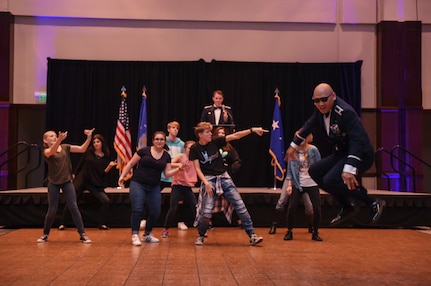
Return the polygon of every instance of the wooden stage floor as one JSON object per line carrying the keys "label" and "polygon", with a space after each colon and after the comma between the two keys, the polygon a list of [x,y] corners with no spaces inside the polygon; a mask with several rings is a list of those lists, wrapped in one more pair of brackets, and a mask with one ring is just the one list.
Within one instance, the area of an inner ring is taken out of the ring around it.
{"label": "wooden stage floor", "polygon": [[76,229],[70,228],[64,231],[52,230],[48,242],[40,244],[35,241],[42,234],[42,229],[29,228],[12,230],[0,229],[0,280],[2,285],[183,285],[362,285],[431,285],[431,234],[411,229],[382,229],[324,228],[320,232],[324,242],[312,241],[310,235],[305,228],[294,229],[294,239],[290,241],[283,241],[285,229],[278,228],[275,235],[268,235],[268,228],[257,228],[256,233],[264,237],[262,244],[254,247],[249,246],[248,238],[243,230],[235,227],[217,227],[211,231],[203,246],[195,246],[196,228],[185,231],[171,229],[169,238],[160,239],[161,227],[154,229],[154,235],[159,238],[161,243],[153,244],[144,243],[139,247],[131,245],[130,228],[116,228],[106,231],[88,227],[87,233],[94,243],[88,245],[79,242]]}
{"label": "wooden stage floor", "polygon": [[[355,218],[347,222],[343,226],[392,228],[424,226],[431,226],[431,193],[412,193],[392,192],[380,190],[369,190],[369,195],[386,201],[386,206],[380,221],[375,225],[370,226],[370,208],[364,205],[360,205],[361,211]],[[19,228],[42,227],[44,219],[48,206],[46,187],[17,190],[0,191],[0,225],[12,228]],[[268,227],[272,224],[275,206],[279,197],[280,191],[269,188],[250,188],[244,187],[238,189],[252,217],[254,225],[258,227]],[[128,189],[105,188],[111,202],[108,212],[107,224],[112,227],[130,227],[130,201]],[[99,204],[92,195],[86,193],[79,203],[79,207],[86,227],[96,227]],[[331,220],[339,212],[339,204],[326,192],[321,191],[322,207],[322,214],[321,227],[328,227]],[[169,206],[170,188],[165,188],[162,192],[162,211],[156,226],[162,226]],[[306,227],[303,206],[299,205],[296,222],[298,227]],[[59,227],[59,217],[65,204],[64,200],[61,196],[58,216],[53,227]],[[213,222],[219,226],[230,226],[223,217],[218,221],[216,216]],[[193,191],[198,192],[197,188]]]}

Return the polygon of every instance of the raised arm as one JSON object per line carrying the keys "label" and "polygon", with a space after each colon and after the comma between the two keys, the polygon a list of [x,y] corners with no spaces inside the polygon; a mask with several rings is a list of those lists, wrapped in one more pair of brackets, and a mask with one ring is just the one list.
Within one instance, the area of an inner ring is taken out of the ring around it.
{"label": "raised arm", "polygon": [[91,128],[93,129],[86,129],[84,130],[84,134],[88,136],[87,137],[85,141],[82,145],[71,145],[71,147],[70,152],[75,153],[84,153],[87,149],[90,143],[92,138],[92,134],[95,129],[96,128]]}
{"label": "raised arm", "polygon": [[67,138],[67,131],[65,132],[61,132],[61,130],[58,134],[58,137],[54,144],[50,147],[45,149],[44,152],[45,157],[49,158],[50,157],[56,153],[58,148],[62,142],[63,140]]}

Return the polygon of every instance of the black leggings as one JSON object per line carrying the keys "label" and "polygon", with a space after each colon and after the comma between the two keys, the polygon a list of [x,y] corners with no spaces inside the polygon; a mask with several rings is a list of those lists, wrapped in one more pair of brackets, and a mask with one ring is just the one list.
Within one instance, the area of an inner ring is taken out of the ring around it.
{"label": "black leggings", "polygon": [[193,221],[196,213],[196,206],[197,202],[195,194],[193,192],[191,187],[184,186],[178,185],[173,185],[172,190],[170,196],[170,204],[168,212],[166,218],[164,226],[166,228],[172,227],[174,225],[175,215],[178,209],[178,202],[182,200],[184,201],[184,205],[188,211],[188,216],[187,218],[191,221]]}
{"label": "black leggings", "polygon": [[[302,187],[303,191],[304,192],[308,193],[312,204],[313,210],[313,229],[316,234],[320,225],[321,215],[321,204],[319,188],[317,185],[312,187]],[[287,224],[288,230],[292,230],[294,222],[296,209],[300,198],[303,194],[292,184],[292,193],[289,198],[287,214]]]}

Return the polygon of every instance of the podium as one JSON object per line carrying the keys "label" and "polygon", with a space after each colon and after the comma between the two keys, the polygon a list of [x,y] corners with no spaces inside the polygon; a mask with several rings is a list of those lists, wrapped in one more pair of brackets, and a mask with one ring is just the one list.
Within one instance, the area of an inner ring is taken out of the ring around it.
{"label": "podium", "polygon": [[230,134],[235,132],[235,126],[237,125],[233,124],[220,124],[218,125],[213,125],[213,130],[212,128],[213,132],[216,128],[221,127],[223,127],[225,130],[226,135]]}

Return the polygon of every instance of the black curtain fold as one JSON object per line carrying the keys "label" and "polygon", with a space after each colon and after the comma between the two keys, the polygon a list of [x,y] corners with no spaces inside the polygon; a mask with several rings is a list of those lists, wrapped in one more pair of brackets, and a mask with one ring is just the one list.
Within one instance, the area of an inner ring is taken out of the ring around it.
{"label": "black curtain fold", "polygon": [[[222,89],[225,95],[225,104],[232,107],[237,130],[258,126],[270,129],[272,121],[274,102],[274,89],[279,88],[282,103],[281,107],[286,148],[290,142],[293,134],[311,114],[314,108],[311,98],[314,87],[321,82],[326,82],[332,85],[338,96],[347,100],[360,114],[361,110],[361,61],[350,63],[274,63],[213,61],[208,63],[202,60],[194,61],[162,62],[68,60],[48,58],[48,62],[46,130],[69,131],[68,143],[81,144],[85,138],[82,131],[86,128],[96,127],[96,133],[101,133],[112,146],[121,98],[121,87],[126,86],[128,110],[134,150],[136,141],[142,90],[144,84],[147,89],[148,136],[158,130],[166,131],[166,125],[169,121],[176,120],[181,124],[179,135],[183,140],[195,140],[193,128],[198,122],[204,105],[212,103],[211,98],[213,90]],[[236,182],[238,186],[273,187],[273,173],[268,152],[270,137],[268,133],[262,137],[253,135],[234,142],[242,160],[243,164]],[[328,154],[329,148],[322,134],[315,134],[315,143],[324,155]],[[116,154],[112,152],[113,159]]]}

